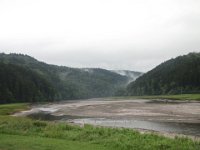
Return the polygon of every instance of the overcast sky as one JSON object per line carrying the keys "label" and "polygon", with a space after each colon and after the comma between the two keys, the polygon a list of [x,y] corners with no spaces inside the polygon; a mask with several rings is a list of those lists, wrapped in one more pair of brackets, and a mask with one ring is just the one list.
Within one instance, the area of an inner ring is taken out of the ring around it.
{"label": "overcast sky", "polygon": [[74,67],[99,67],[107,69],[125,69],[141,71],[148,71],[160,63],[170,58],[185,54],[189,52],[200,52],[200,0],[0,0],[0,52],[10,53],[11,52],[27,54],[32,56],[38,59],[52,64],[63,65]]}

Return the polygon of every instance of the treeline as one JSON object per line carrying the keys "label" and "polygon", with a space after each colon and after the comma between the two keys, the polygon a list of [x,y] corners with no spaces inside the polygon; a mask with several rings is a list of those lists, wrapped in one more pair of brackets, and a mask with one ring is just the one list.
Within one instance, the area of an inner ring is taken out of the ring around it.
{"label": "treeline", "polygon": [[128,85],[126,93],[128,95],[151,95],[170,94],[174,94],[195,93],[200,93],[200,53],[189,53],[188,55],[180,56],[174,59],[169,60],[161,64],[152,70],[148,72],[140,77],[134,82]]}
{"label": "treeline", "polygon": [[124,88],[127,84],[130,79],[126,76],[121,75],[108,70],[95,68],[90,69],[86,68],[86,69],[71,68],[62,66],[50,65],[39,61],[27,55],[17,54],[8,54],[0,53],[0,62],[1,66],[0,73],[1,74],[0,81],[0,103],[13,102],[28,102],[57,100],[80,99],[98,97],[113,96],[119,88]]}

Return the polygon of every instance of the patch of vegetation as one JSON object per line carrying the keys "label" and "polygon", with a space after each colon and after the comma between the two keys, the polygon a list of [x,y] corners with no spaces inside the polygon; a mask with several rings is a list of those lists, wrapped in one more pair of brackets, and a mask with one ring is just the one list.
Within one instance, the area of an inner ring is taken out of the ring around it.
{"label": "patch of vegetation", "polygon": [[13,135],[7,134],[0,134],[0,149],[3,150],[106,150],[106,148],[105,147],[100,145],[82,142],[76,141],[70,141],[63,139],[49,138],[45,137],[29,136]]}
{"label": "patch of vegetation", "polygon": [[141,96],[125,96],[117,97],[113,97],[111,98],[118,99],[162,99],[177,100],[200,100],[200,94],[179,94],[175,95],[157,95]]}
{"label": "patch of vegetation", "polygon": [[[141,150],[167,150],[165,149],[174,150],[200,150],[200,142],[194,141],[190,139],[186,138],[178,138],[172,139],[160,136],[153,134],[142,134],[138,132],[131,129],[127,129],[95,127],[90,125],[86,125],[83,127],[61,123],[41,121],[32,120],[27,118],[14,117],[10,116],[2,115],[0,117],[0,149],[28,149],[32,150],[41,149],[47,149],[51,150],[58,149],[66,149],[75,150],[84,149],[119,150],[130,150],[134,149]],[[5,114],[4,112],[1,114]]]}
{"label": "patch of vegetation", "polygon": [[1,104],[0,107],[0,115],[9,115],[19,111],[27,110],[29,107],[30,106],[26,103],[17,103],[13,104]]}

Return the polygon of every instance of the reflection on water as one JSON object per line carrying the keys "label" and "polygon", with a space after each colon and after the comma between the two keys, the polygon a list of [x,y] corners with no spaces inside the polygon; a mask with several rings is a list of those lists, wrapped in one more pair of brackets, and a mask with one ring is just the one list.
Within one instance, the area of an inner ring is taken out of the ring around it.
{"label": "reflection on water", "polygon": [[34,119],[53,121],[68,121],[80,124],[89,124],[102,126],[113,127],[135,128],[142,129],[158,131],[165,132],[177,133],[181,134],[197,136],[200,137],[200,124],[190,123],[184,123],[164,122],[155,122],[151,121],[133,120],[126,120],[122,119],[118,120],[102,118],[87,118],[79,116],[75,116],[65,115],[56,116],[46,112],[42,112],[38,113],[34,113],[27,116]]}

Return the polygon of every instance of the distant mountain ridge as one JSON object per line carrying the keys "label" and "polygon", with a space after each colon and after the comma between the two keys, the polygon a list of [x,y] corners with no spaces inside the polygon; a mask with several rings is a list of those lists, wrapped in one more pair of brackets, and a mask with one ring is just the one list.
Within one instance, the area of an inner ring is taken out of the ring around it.
{"label": "distant mountain ridge", "polygon": [[[21,68],[20,76],[24,76],[24,72],[31,72],[27,74],[29,75],[34,74],[36,79],[37,77],[41,78],[42,82],[46,83],[54,92],[49,93],[51,90],[45,92],[51,95],[49,96],[51,97],[45,96],[44,92],[46,88],[39,88],[37,81],[32,83],[36,89],[38,95],[34,96],[28,100],[25,97],[19,101],[48,101],[49,99],[53,100],[57,100],[78,99],[85,98],[100,97],[113,96],[118,89],[125,88],[130,79],[128,76],[121,75],[112,71],[107,70],[98,68],[73,68],[62,66],[51,65],[41,62],[30,56],[21,54],[8,54],[0,53],[0,64],[4,65],[4,68],[9,68],[9,65],[13,65],[12,68],[17,69],[16,71]],[[17,96],[13,95],[15,93],[14,88],[6,87],[6,82],[4,85],[0,85],[0,88],[6,88],[8,93],[12,95],[12,100],[18,101]],[[6,81],[11,82],[9,75],[6,79]],[[21,88],[21,85],[15,84],[16,88]],[[7,93],[0,93],[6,98]],[[34,92],[29,91],[30,95],[34,95]],[[5,102],[5,98],[1,97],[0,102],[3,98]],[[6,69],[9,71],[7,73],[9,74],[10,69]],[[17,82],[17,79],[22,79],[18,78],[14,81]],[[26,92],[26,90],[22,91],[20,92]],[[29,84],[25,85],[28,86]]]}
{"label": "distant mountain ridge", "polygon": [[152,95],[169,94],[173,94],[194,93],[200,93],[200,53],[190,53],[187,55],[185,55],[177,57],[173,59],[171,59],[159,65],[150,71],[144,74],[137,79],[133,82],[128,85],[127,90],[127,94],[130,95]]}

